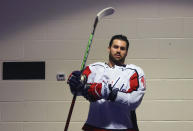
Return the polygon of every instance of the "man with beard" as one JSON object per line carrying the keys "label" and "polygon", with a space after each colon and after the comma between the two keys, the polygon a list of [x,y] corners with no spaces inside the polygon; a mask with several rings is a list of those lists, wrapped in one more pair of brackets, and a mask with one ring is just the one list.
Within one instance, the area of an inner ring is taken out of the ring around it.
{"label": "man with beard", "polygon": [[109,59],[108,63],[99,62],[92,64],[88,66],[82,71],[73,71],[68,79],[68,83],[73,94],[77,94],[83,96],[90,101],[90,106],[87,120],[82,129],[86,131],[138,131],[137,121],[135,111],[140,104],[142,100],[146,90],[144,73],[142,69],[136,65],[130,64],[129,65],[125,64],[125,59],[127,55],[129,46],[129,42],[126,36],[120,35],[116,35],[111,38],[108,49],[109,55]]}

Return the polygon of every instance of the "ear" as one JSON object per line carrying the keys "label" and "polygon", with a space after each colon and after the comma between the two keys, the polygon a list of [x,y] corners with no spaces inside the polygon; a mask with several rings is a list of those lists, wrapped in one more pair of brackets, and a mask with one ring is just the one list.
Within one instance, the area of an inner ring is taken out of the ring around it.
{"label": "ear", "polygon": [[110,47],[108,45],[107,51],[108,49],[108,53],[110,53]]}
{"label": "ear", "polygon": [[126,52],[126,57],[128,53],[128,49]]}

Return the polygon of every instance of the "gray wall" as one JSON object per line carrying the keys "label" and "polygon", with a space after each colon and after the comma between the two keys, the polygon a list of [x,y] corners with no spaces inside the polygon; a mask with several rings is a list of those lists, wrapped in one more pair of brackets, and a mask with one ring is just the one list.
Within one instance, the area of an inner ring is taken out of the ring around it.
{"label": "gray wall", "polygon": [[[0,2],[0,68],[2,69],[2,62],[7,61],[46,61],[46,80],[2,80],[2,74],[0,77],[0,131],[62,131],[64,127],[72,98],[71,94],[66,81],[62,82],[56,81],[56,73],[63,72],[68,76],[72,70],[80,69],[81,62],[91,29],[97,12],[106,7],[111,6],[116,9],[115,14],[106,18],[98,25],[91,50],[88,60],[88,64],[97,61],[107,61],[107,48],[109,40],[112,35],[121,33],[127,36],[130,41],[130,48],[126,63],[132,63],[138,65],[144,69],[147,79],[147,92],[141,105],[137,110],[137,114],[141,131],[169,131],[173,130],[178,131],[193,131],[193,73],[192,69],[193,65],[193,1],[189,0],[145,0],[141,1],[133,0],[52,0],[20,0],[14,1],[8,0]],[[69,131],[80,131],[87,116],[89,103],[81,97],[78,97],[71,120]]]}

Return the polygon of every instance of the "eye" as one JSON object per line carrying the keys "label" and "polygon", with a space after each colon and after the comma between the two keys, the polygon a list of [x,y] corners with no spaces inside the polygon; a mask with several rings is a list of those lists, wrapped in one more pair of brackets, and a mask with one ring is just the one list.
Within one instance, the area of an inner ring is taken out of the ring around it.
{"label": "eye", "polygon": [[116,45],[112,46],[117,49],[118,48],[120,47]]}
{"label": "eye", "polygon": [[122,50],[126,50],[126,48],[124,47],[119,48]]}

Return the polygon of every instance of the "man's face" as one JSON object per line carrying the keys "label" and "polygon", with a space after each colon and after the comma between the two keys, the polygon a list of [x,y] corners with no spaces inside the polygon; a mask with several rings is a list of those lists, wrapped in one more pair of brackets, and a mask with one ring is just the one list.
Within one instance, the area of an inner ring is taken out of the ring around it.
{"label": "man's face", "polygon": [[109,53],[109,60],[113,62],[117,65],[125,64],[124,63],[125,59],[127,55],[127,46],[125,41],[117,39],[114,39],[111,47],[108,47]]}

